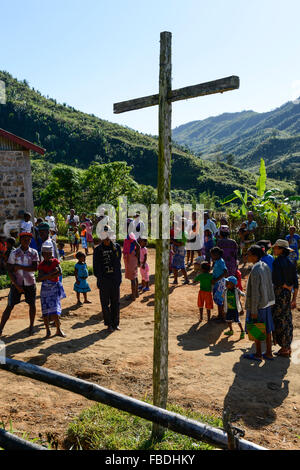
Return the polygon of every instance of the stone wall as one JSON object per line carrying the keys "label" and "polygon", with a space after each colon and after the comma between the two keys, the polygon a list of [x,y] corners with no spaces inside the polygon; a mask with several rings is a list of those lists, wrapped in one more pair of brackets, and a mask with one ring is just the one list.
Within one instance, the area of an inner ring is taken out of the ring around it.
{"label": "stone wall", "polygon": [[30,159],[29,151],[0,151],[0,232],[3,232],[5,223],[10,222],[9,226],[15,221],[19,221],[24,211],[30,211],[33,217],[33,209],[32,186]]}

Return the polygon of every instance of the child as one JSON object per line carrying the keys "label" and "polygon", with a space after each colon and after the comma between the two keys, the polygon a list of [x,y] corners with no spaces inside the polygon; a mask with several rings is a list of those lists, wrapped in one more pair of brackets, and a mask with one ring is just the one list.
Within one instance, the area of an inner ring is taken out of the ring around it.
{"label": "child", "polygon": [[6,251],[4,255],[4,260],[6,264],[9,257],[11,252],[15,250],[16,241],[15,238],[11,237],[9,237],[8,239],[7,237],[6,243],[7,247]]}
{"label": "child", "polygon": [[73,230],[73,226],[71,225],[69,225],[67,233],[68,239],[70,246],[71,254],[74,250],[75,252],[75,244],[74,246],[75,240],[75,234]]}
{"label": "child", "polygon": [[60,259],[65,260],[65,255],[64,246],[65,246],[63,242],[59,242],[58,244],[58,248]]}
{"label": "child", "polygon": [[138,288],[138,275],[139,255],[140,247],[136,240],[136,238],[133,232],[131,232],[124,241],[123,249],[123,253],[125,268],[125,278],[131,280],[131,288],[132,290],[131,299],[134,300],[139,297]]}
{"label": "child", "polygon": [[57,233],[54,229],[50,229],[50,238],[56,242],[57,237]]}
{"label": "child", "polygon": [[76,252],[77,253],[79,249],[80,240],[80,236],[78,232],[78,227],[76,226],[73,227],[74,237],[73,245],[74,247],[74,252]]}
{"label": "child", "polygon": [[185,265],[185,252],[186,254],[185,246],[187,239],[186,234],[184,230],[184,219],[182,219],[181,229],[182,231],[181,238],[177,238],[175,231],[173,242],[172,240],[174,254],[172,262],[172,267],[174,275],[174,279],[173,284],[178,284],[178,271],[181,270],[184,276],[185,280],[183,284],[189,284],[188,278]]}
{"label": "child", "polygon": [[81,233],[80,235],[82,248],[85,250],[85,254],[88,255],[87,235],[86,225],[85,224],[81,224],[81,229],[82,227]]}
{"label": "child", "polygon": [[213,235],[210,229],[206,229],[204,232],[204,243],[205,257],[207,262],[210,263],[211,260],[210,251],[215,245],[215,237],[213,237]]}
{"label": "child", "polygon": [[46,241],[42,246],[41,252],[42,252],[43,261],[38,265],[38,281],[42,282],[41,290],[40,294],[42,313],[46,331],[46,338],[51,337],[50,324],[50,317],[53,317],[55,323],[57,336],[66,337],[65,333],[61,330],[59,317],[61,314],[61,299],[66,297],[66,296],[59,278],[61,271],[60,265],[58,259],[52,257],[52,244]]}
{"label": "child", "polygon": [[225,288],[225,279],[228,274],[227,268],[223,258],[222,259],[223,250],[218,247],[213,247],[210,252],[213,262],[214,262],[213,267],[213,298],[218,307],[218,316],[217,321],[225,321],[224,316],[224,302],[223,295]]}
{"label": "child", "polygon": [[198,296],[198,304],[200,316],[199,321],[200,323],[203,319],[203,309],[205,305],[207,311],[207,315],[208,321],[210,321],[211,315],[211,311],[213,308],[212,285],[213,276],[210,272],[211,266],[207,261],[201,262],[201,270],[200,274],[198,274],[194,280],[194,283],[200,282],[200,290]]}
{"label": "child", "polygon": [[147,247],[146,249],[147,243],[147,239],[143,238],[139,238],[140,252],[140,271],[142,278],[142,292],[145,292],[150,291],[149,284],[149,266],[147,262]]}
{"label": "child", "polygon": [[87,300],[87,292],[90,292],[91,290],[87,281],[88,275],[88,271],[87,266],[85,262],[87,256],[82,252],[78,252],[76,255],[78,262],[75,266],[75,273],[76,281],[74,285],[74,290],[77,294],[77,304],[82,306],[82,302],[80,300],[80,293],[82,293],[84,298],[84,303],[90,304],[91,302]]}
{"label": "child", "polygon": [[245,296],[245,294],[237,288],[237,278],[234,276],[230,276],[229,278],[225,279],[226,283],[226,287],[223,294],[224,302],[224,311],[226,315],[226,321],[229,327],[229,331],[223,333],[228,336],[233,335],[232,323],[234,322],[238,323],[240,330],[241,330],[240,339],[244,339],[245,333],[243,328],[239,319],[239,315],[242,310],[242,308],[240,300],[240,296]]}
{"label": "child", "polygon": [[25,232],[29,233],[33,233],[33,228],[34,228],[33,224],[31,220],[32,215],[28,212],[24,212],[23,219],[21,222],[20,227],[20,233]]}
{"label": "child", "polygon": [[205,260],[205,256],[201,255],[202,256],[198,256],[194,261],[194,272],[197,273],[201,272],[201,266],[202,262],[206,261]]}
{"label": "child", "polygon": [[272,245],[270,240],[261,240],[257,242],[257,245],[261,247],[262,248],[264,252],[264,256],[261,259],[261,261],[267,264],[271,271],[272,273],[273,269],[273,266],[274,258],[272,255],[268,254],[269,249],[271,249]]}

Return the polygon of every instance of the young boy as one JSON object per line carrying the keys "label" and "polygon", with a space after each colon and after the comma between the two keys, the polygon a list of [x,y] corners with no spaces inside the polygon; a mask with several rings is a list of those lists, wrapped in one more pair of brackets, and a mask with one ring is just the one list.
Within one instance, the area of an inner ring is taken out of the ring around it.
{"label": "young boy", "polygon": [[21,222],[20,227],[20,233],[33,233],[33,224],[31,220],[32,215],[28,212],[24,212],[23,219]]}
{"label": "young boy", "polygon": [[238,323],[239,327],[241,331],[240,339],[244,339],[245,333],[240,321],[239,315],[242,311],[242,308],[240,300],[240,296],[245,296],[245,294],[237,288],[237,279],[234,275],[226,279],[226,288],[224,292],[224,311],[226,315],[226,321],[229,327],[229,331],[223,333],[228,336],[233,335],[232,323],[234,322]]}
{"label": "young boy", "polygon": [[205,261],[201,263],[201,269],[200,274],[198,274],[194,280],[194,283],[200,282],[200,290],[198,296],[199,318],[200,323],[203,319],[203,310],[205,306],[207,310],[208,321],[210,321],[211,315],[211,311],[213,308],[212,285],[213,276],[210,272],[211,267],[208,262]]}
{"label": "young boy", "polygon": [[63,242],[59,242],[58,245],[59,258],[63,260],[65,260],[65,255],[64,246],[65,246]]}
{"label": "young boy", "polygon": [[7,306],[2,315],[0,326],[0,337],[14,307],[16,305],[20,302],[22,293],[25,297],[25,301],[29,306],[29,314],[30,320],[29,335],[33,335],[33,329],[36,311],[36,286],[35,273],[37,269],[39,258],[38,253],[36,250],[29,247],[33,234],[24,232],[25,233],[20,233],[20,242],[21,244],[19,248],[11,252],[7,263],[9,276],[11,280],[11,286],[8,298]]}
{"label": "young boy", "polygon": [[142,278],[142,284],[141,288],[143,293],[146,292],[150,291],[149,284],[149,266],[147,262],[148,253],[147,252],[147,239],[145,238],[139,238],[140,252],[140,271]]}

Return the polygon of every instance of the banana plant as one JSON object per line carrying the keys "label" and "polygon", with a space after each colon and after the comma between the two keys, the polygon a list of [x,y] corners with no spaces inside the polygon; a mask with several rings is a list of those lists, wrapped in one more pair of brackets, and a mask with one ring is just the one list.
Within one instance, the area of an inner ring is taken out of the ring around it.
{"label": "banana plant", "polygon": [[256,183],[257,193],[256,195],[248,194],[246,190],[243,195],[240,190],[235,190],[232,195],[225,198],[221,203],[223,205],[228,204],[234,201],[238,200],[241,204],[238,211],[230,210],[230,216],[234,218],[245,216],[249,210],[255,211],[261,218],[272,222],[277,221],[277,226],[280,227],[282,221],[286,224],[290,223],[293,218],[297,215],[297,210],[295,211],[297,205],[300,200],[300,196],[293,196],[285,198],[281,190],[276,187],[266,191],[267,174],[264,159],[261,159],[260,170],[260,174]]}

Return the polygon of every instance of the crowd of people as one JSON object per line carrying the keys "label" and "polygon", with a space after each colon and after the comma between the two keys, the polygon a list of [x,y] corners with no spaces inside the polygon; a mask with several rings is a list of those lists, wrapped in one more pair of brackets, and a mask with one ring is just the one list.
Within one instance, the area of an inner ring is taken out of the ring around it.
{"label": "crowd of people", "polygon": [[[299,256],[300,237],[294,227],[290,227],[288,235],[272,244],[270,240],[257,240],[257,225],[253,213],[249,212],[247,218],[238,229],[239,244],[232,238],[227,218],[222,216],[218,224],[206,211],[204,215],[203,234],[200,225],[199,214],[193,213],[174,218],[170,231],[170,246],[169,269],[174,285],[178,285],[179,272],[184,276],[184,284],[199,283],[200,287],[198,295],[199,321],[203,321],[204,308],[207,312],[207,320],[211,322],[214,303],[218,313],[215,321],[227,324],[226,336],[234,336],[233,325],[237,324],[240,331],[240,339],[244,339],[246,332],[254,338],[256,349],[254,353],[246,354],[244,358],[256,361],[274,360],[272,348],[275,343],[281,347],[276,355],[290,357],[293,337],[292,309],[295,308],[298,289],[298,279],[296,267]],[[145,226],[137,210],[134,216],[127,219],[127,235],[122,248],[117,242],[104,210],[94,218],[90,218],[84,213],[79,217],[72,208],[65,221],[70,251],[77,261],[74,267],[75,282],[74,287],[78,306],[90,302],[87,295],[91,290],[88,281],[89,274],[86,259],[89,254],[93,254],[93,271],[97,281],[104,322],[110,332],[120,330],[120,287],[122,280],[122,257],[125,268],[125,278],[130,280],[131,292],[129,297],[133,302],[142,294],[150,290],[150,277]],[[0,337],[15,305],[19,303],[23,294],[29,307],[29,335],[33,334],[36,311],[36,282],[41,282],[41,308],[47,337],[51,336],[50,321],[54,322],[57,336],[66,337],[60,325],[61,300],[66,297],[62,281],[61,261],[65,259],[65,244],[57,240],[58,230],[53,212],[49,210],[45,218],[32,221],[31,214],[25,212],[18,232],[7,237],[0,233],[0,272],[6,272],[11,284],[7,305],[0,320]],[[243,289],[240,262],[243,267],[248,263],[252,265],[247,282],[246,293]],[[103,222],[101,226],[100,241],[96,247],[92,231],[99,221]],[[245,308],[246,312],[244,328],[241,321]],[[266,342],[266,351],[262,352],[262,342]],[[137,278],[140,271],[140,286]],[[191,276],[188,269],[193,269]],[[267,253],[272,249],[273,255]]]}

